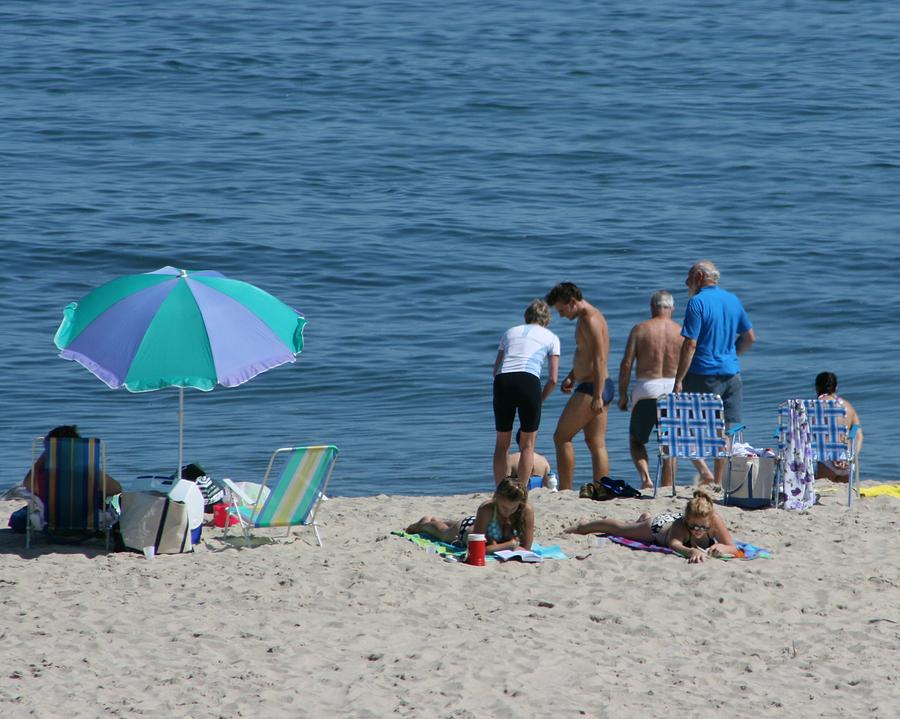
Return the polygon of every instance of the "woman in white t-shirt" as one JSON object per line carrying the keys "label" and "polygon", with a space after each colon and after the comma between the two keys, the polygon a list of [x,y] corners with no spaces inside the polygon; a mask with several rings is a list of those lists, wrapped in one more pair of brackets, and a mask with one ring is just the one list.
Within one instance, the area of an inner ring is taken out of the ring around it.
{"label": "woman in white t-shirt", "polygon": [[[552,393],[557,383],[560,351],[560,339],[546,328],[550,323],[551,316],[549,306],[542,299],[535,299],[524,312],[525,323],[509,329],[501,338],[494,366],[493,405],[495,419],[496,439],[493,461],[495,484],[499,484],[506,476],[507,460],[515,417],[518,411],[521,432],[520,453],[517,477],[526,487],[533,470],[535,440],[540,422],[542,402]],[[549,356],[549,376],[542,390],[540,378],[544,360]]]}

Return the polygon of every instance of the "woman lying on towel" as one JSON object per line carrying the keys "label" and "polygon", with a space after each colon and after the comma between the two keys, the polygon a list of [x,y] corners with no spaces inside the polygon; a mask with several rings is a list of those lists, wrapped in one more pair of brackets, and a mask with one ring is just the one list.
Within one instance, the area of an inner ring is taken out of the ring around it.
{"label": "woman lying on towel", "polygon": [[498,484],[492,499],[480,505],[475,515],[459,520],[447,520],[432,516],[426,516],[407,527],[406,532],[427,534],[443,542],[465,547],[469,532],[486,534],[486,552],[490,553],[502,550],[514,550],[519,547],[531,550],[534,531],[534,510],[527,502],[527,491],[510,478],[505,478]]}
{"label": "woman lying on towel", "polygon": [[703,562],[707,557],[738,556],[739,552],[722,518],[715,513],[712,498],[705,490],[700,489],[693,492],[693,498],[688,501],[684,513],[666,513],[653,517],[648,513],[642,514],[636,522],[631,523],[613,519],[602,519],[585,522],[567,528],[564,532],[579,534],[604,533],[669,548],[692,563]]}

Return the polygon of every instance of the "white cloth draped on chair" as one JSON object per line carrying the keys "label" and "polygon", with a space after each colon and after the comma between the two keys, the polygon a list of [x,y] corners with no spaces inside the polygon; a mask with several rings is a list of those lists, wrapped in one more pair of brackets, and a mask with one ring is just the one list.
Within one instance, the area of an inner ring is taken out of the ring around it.
{"label": "white cloth draped on chair", "polygon": [[783,494],[778,498],[784,509],[798,511],[811,508],[815,503],[815,466],[809,420],[805,404],[802,398],[786,401],[780,408],[780,450],[783,475],[781,485]]}

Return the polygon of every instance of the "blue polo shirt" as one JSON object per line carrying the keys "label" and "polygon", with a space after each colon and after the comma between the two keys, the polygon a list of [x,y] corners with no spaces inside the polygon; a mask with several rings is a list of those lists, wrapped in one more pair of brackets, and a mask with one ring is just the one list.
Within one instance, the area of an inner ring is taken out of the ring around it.
{"label": "blue polo shirt", "polygon": [[736,349],[736,338],[753,327],[739,299],[733,294],[716,285],[702,288],[687,304],[681,332],[682,337],[697,340],[696,350],[689,369],[690,373],[702,375],[733,375],[740,372]]}

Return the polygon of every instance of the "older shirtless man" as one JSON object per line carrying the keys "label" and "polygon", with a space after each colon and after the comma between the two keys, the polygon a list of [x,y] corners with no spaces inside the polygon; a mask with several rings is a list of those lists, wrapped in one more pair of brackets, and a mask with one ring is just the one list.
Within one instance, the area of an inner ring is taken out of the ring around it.
{"label": "older shirtless man", "polygon": [[609,340],[607,323],[602,313],[584,299],[581,291],[574,283],[562,282],[551,289],[546,296],[547,303],[555,309],[562,318],[577,320],[575,333],[576,347],[571,370],[561,385],[561,392],[572,394],[559,419],[554,436],[560,490],[572,489],[575,461],[575,454],[572,440],[577,433],[583,430],[586,444],[591,454],[593,479],[596,483],[609,474],[609,462],[605,439],[607,424],[606,407],[613,401],[615,386],[608,376],[607,361],[609,350]]}
{"label": "older shirtless man", "polygon": [[[652,295],[650,302],[651,318],[634,326],[629,334],[619,372],[619,408],[625,412],[628,408],[628,389],[632,368],[636,361],[636,381],[631,393],[631,414],[629,430],[629,440],[631,456],[641,478],[641,489],[652,489],[653,484],[650,478],[646,445],[657,422],[657,396],[672,392],[682,344],[681,326],[672,319],[674,304],[673,295],[665,290],[659,290]],[[663,467],[662,486],[672,486],[672,460],[666,460]]]}

